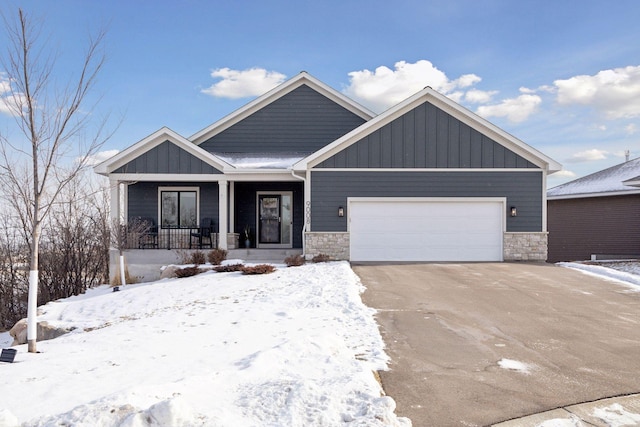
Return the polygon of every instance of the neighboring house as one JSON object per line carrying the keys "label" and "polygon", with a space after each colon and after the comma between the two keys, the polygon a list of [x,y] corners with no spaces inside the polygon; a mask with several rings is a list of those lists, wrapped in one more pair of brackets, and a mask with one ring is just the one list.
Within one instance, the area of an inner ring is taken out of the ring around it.
{"label": "neighboring house", "polygon": [[640,157],[550,189],[547,193],[548,204],[549,260],[551,262],[640,256]]}
{"label": "neighboring house", "polygon": [[321,253],[340,259],[359,261],[469,261],[546,260],[547,253],[546,206],[545,189],[548,174],[562,169],[560,164],[428,87],[378,116],[303,71],[298,75],[203,130],[187,138],[164,127],[96,167],[96,172],[111,179],[113,216],[151,218],[158,226],[159,249],[168,245],[163,235],[195,226],[204,218],[213,218],[219,248],[243,247],[245,228],[249,231],[251,248],[299,248],[309,257]]}

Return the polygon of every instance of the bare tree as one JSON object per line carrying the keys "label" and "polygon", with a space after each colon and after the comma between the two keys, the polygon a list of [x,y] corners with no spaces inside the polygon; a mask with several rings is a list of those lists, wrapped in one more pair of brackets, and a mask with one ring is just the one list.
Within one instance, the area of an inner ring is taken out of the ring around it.
{"label": "bare tree", "polygon": [[[36,352],[36,317],[39,274],[38,255],[43,223],[60,193],[73,178],[87,166],[87,160],[96,153],[109,136],[104,133],[105,119],[90,131],[89,126],[95,104],[89,106],[89,94],[104,63],[104,55],[101,50],[105,33],[101,31],[89,39],[88,47],[78,68],[78,74],[61,87],[54,76],[56,57],[48,45],[48,37],[39,37],[40,24],[19,8],[15,21],[4,17],[5,28],[8,38],[6,52],[1,53],[0,63],[6,76],[2,98],[5,108],[15,119],[20,136],[14,137],[0,133],[0,182],[8,193],[8,200],[20,214],[30,247],[28,309],[28,352]],[[87,139],[85,134],[89,131],[94,136]]]}

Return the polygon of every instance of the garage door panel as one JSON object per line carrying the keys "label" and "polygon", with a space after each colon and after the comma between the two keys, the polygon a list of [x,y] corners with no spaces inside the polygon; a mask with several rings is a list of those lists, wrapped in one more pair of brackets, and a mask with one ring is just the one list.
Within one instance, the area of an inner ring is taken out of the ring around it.
{"label": "garage door panel", "polygon": [[502,261],[502,241],[504,208],[502,202],[490,201],[471,202],[447,201],[432,202],[428,201],[352,201],[349,208],[350,218],[351,260],[359,261]]}

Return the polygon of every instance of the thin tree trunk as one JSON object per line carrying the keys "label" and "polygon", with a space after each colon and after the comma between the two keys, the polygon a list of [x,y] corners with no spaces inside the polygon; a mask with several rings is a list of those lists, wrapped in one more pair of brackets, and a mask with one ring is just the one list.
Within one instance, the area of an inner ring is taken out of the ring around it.
{"label": "thin tree trunk", "polygon": [[32,246],[30,264],[28,297],[27,316],[27,334],[28,352],[34,353],[37,352],[37,347],[36,343],[37,339],[37,302],[39,279],[38,261],[39,245],[39,230],[40,226],[37,225],[32,237]]}

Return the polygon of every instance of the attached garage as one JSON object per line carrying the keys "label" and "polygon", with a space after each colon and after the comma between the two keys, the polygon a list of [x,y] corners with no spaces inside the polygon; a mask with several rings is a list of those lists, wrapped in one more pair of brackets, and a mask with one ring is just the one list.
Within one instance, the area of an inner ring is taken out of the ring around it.
{"label": "attached garage", "polygon": [[350,257],[352,261],[503,261],[503,235],[505,228],[506,199],[502,198],[349,198],[348,202],[350,243]]}

